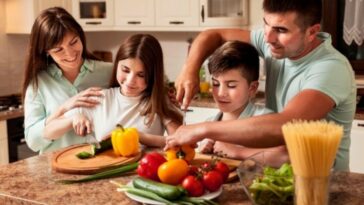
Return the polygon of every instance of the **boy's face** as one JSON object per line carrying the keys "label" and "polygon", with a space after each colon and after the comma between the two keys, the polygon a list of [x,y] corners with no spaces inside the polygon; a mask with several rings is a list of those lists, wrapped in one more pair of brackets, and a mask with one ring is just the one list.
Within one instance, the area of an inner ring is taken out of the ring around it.
{"label": "boy's face", "polygon": [[214,99],[218,106],[221,111],[225,113],[227,112],[231,113],[232,112],[237,114],[242,112],[245,108],[250,98],[255,94],[256,88],[253,86],[249,85],[247,80],[242,76],[241,72],[237,69],[234,69],[227,71],[218,75],[212,75],[212,83],[213,87],[212,92]]}

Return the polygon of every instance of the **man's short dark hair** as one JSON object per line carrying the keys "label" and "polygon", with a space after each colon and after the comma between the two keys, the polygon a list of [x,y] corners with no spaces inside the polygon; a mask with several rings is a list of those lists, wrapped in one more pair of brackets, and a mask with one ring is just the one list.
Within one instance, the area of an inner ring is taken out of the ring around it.
{"label": "man's short dark hair", "polygon": [[298,15],[298,25],[304,30],[310,26],[317,24],[320,24],[322,16],[322,1],[320,0],[264,0],[263,3],[263,8],[265,12],[271,13],[275,13],[296,12]]}
{"label": "man's short dark hair", "polygon": [[218,75],[225,72],[230,70],[237,69],[241,72],[242,76],[246,78],[249,84],[253,81],[257,81],[259,77],[259,56],[257,51],[251,44],[239,41],[227,41],[213,53],[209,59],[208,67],[210,74],[214,75]]}

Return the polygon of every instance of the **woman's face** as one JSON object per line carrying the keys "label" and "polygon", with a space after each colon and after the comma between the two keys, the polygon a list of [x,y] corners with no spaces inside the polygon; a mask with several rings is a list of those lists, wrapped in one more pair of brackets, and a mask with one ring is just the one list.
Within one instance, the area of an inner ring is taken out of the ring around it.
{"label": "woman's face", "polygon": [[83,62],[82,55],[83,50],[83,46],[80,37],[75,34],[68,32],[64,37],[61,43],[60,43],[54,47],[48,50],[48,53],[62,70],[65,71],[69,70],[80,69],[81,66]]}
{"label": "woman's face", "polygon": [[117,75],[116,77],[121,89],[121,93],[126,96],[133,97],[141,95],[143,91],[147,88],[147,86],[145,78],[146,73],[144,67],[144,65],[140,59],[136,58],[127,58],[129,59],[120,60],[118,63],[117,71]]}
{"label": "woman's face", "polygon": [[212,92],[214,99],[218,106],[220,110],[224,113],[235,113],[240,114],[245,108],[251,96],[255,95],[255,90],[251,88],[251,85],[249,85],[247,80],[242,76],[241,72],[237,69],[233,69],[222,73],[218,75],[212,75],[212,83],[213,87]]}

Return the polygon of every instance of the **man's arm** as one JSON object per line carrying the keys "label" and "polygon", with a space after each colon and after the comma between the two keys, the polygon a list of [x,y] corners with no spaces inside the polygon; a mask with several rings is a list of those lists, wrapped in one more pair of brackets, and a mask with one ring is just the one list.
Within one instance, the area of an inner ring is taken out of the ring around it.
{"label": "man's arm", "polygon": [[278,113],[252,117],[247,119],[230,121],[212,122],[208,122],[187,126],[183,126],[177,130],[175,134],[167,137],[167,146],[171,147],[182,144],[189,144],[194,143],[203,139],[208,138],[225,142],[233,143],[255,148],[259,148],[275,146],[284,144],[281,128],[283,124],[294,119],[317,120],[324,118],[335,105],[334,101],[328,95],[316,90],[308,89],[302,91],[298,94],[290,101],[282,112]]}
{"label": "man's arm", "polygon": [[190,49],[189,54],[180,74],[176,80],[176,84],[175,84],[177,91],[176,99],[181,103],[183,108],[187,108],[192,98],[197,92],[199,89],[199,78],[198,74],[201,66],[205,59],[209,56],[220,46],[225,42],[231,40],[237,40],[246,42],[250,42],[250,31],[238,29],[210,29],[202,32],[197,36],[192,45]]}

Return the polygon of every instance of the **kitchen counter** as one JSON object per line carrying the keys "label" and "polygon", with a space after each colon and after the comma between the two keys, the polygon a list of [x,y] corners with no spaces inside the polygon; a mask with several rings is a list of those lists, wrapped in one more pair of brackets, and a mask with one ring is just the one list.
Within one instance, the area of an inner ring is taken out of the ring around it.
{"label": "kitchen counter", "polygon": [[4,111],[0,111],[0,121],[5,120],[11,119],[19,117],[22,117],[24,115],[23,110],[24,109],[14,109],[16,110],[8,111],[10,110]]}
{"label": "kitchen counter", "polygon": [[[116,191],[116,186],[110,183],[108,179],[101,180],[85,183],[68,185],[58,184],[54,180],[74,178],[81,177],[78,175],[74,175],[59,173],[52,170],[51,165],[52,154],[48,153],[30,158],[6,165],[0,167],[0,204],[50,204],[55,205],[62,204],[118,204],[133,205],[138,203],[129,199],[125,194]],[[330,205],[356,205],[363,204],[364,198],[364,174],[341,172],[333,174],[330,190]],[[241,186],[237,181],[229,184],[224,184],[222,194],[216,200],[219,204],[230,205],[238,204],[245,205],[250,204],[247,198],[244,194]],[[136,175],[122,176],[113,179],[124,184],[131,180]]]}

